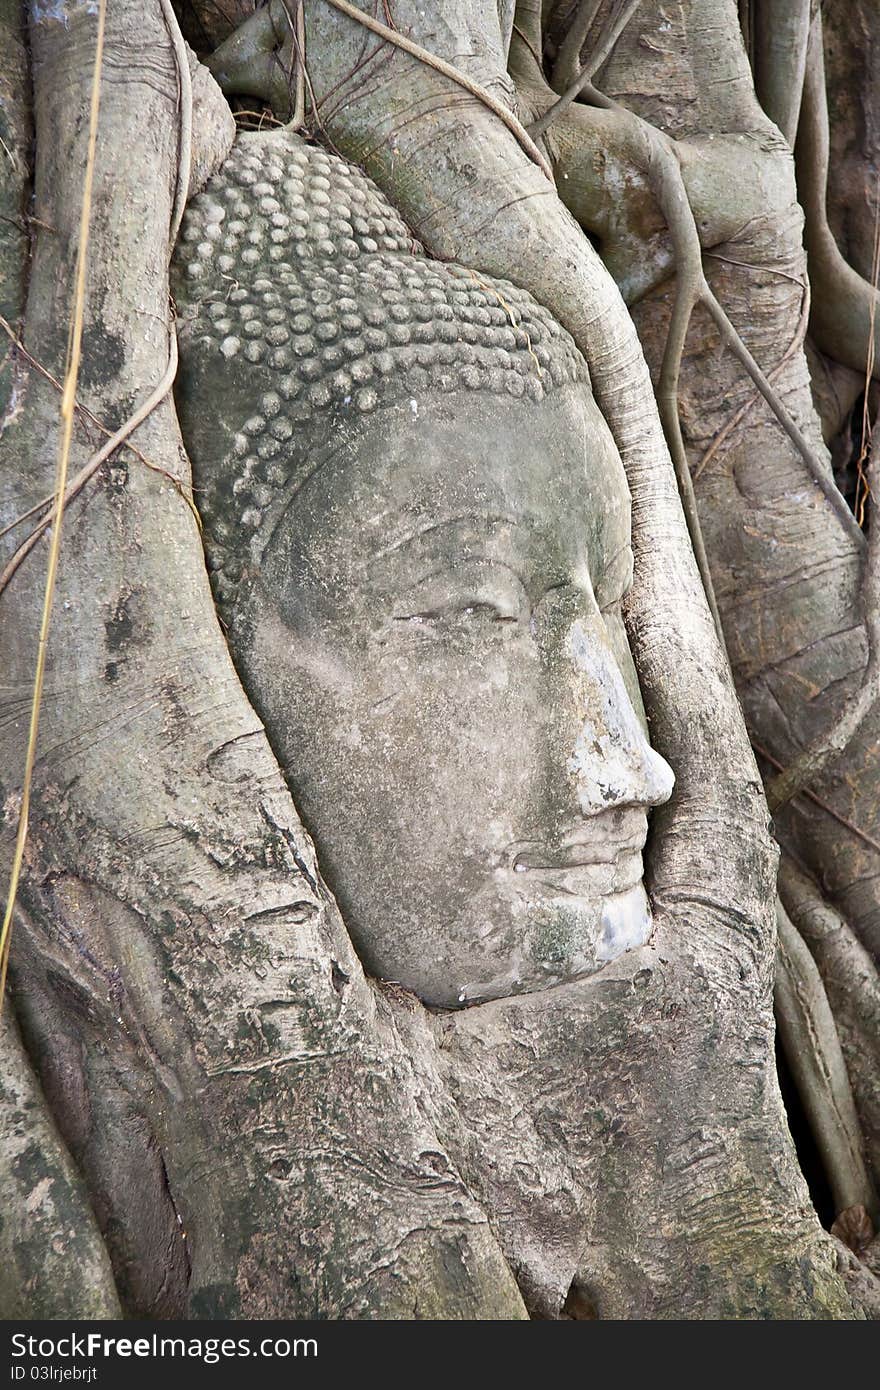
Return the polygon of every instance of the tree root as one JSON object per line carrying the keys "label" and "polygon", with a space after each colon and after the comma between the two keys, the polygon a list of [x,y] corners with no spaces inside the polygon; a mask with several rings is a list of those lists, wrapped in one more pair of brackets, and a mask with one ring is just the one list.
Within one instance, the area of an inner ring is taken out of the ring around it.
{"label": "tree root", "polygon": [[778,940],[774,998],[779,1035],[831,1187],[836,1215],[856,1206],[863,1206],[876,1221],[878,1213],[877,1196],[865,1167],[859,1123],[848,1076],[831,1008],[815,962],[781,903],[777,904]]}
{"label": "tree root", "polygon": [[862,597],[865,628],[868,645],[868,660],[860,687],[847,702],[834,725],[800,753],[787,769],[776,776],[765,786],[768,804],[773,814],[820,774],[831,760],[844,750],[880,697],[880,511],[876,501],[880,487],[880,420],[873,430],[867,476],[871,521]]}
{"label": "tree root", "polygon": [[[223,90],[228,90],[230,80],[236,80],[236,90],[251,92],[282,108],[285,103],[273,70],[275,37],[274,20],[280,8],[288,18],[287,0],[270,0],[270,4],[258,12],[205,62]],[[324,0],[329,5],[392,45],[406,52],[463,88],[494,113],[514,135],[521,147],[552,183],[553,172],[545,156],[514,114],[482,87],[452,65],[345,0]],[[252,80],[246,88],[241,86],[241,74],[246,69],[252,72]],[[257,55],[265,60],[261,65],[256,64]],[[284,46],[292,48],[293,37]]]}
{"label": "tree root", "polygon": [[0,1012],[3,1005],[16,900],[26,845],[31,787],[35,761],[48,641],[60,554],[60,545],[67,494],[67,480],[74,425],[76,394],[82,354],[89,237],[97,142],[107,0],[99,0],[90,99],[88,146],[84,175],[66,368],[60,409],[61,429],[56,472],[53,509],[46,521],[40,524],[43,530],[52,522],[52,532],[44,591],[20,803],[8,892],[0,934]]}
{"label": "tree root", "polygon": [[159,0],[165,25],[173,51],[177,73],[179,113],[178,156],[174,201],[169,232],[169,245],[173,246],[176,242],[189,194],[192,162],[193,127],[193,88],[187,52],[170,0]]}
{"label": "tree root", "polygon": [[551,84],[556,92],[562,94],[578,79],[582,71],[581,53],[589,31],[600,8],[601,0],[580,0],[580,5],[571,19],[566,33],[560,45],[550,77]]}
{"label": "tree root", "polygon": [[[164,399],[172,387],[177,372],[178,354],[176,331],[172,330],[169,339],[169,355],[166,370],[153,392],[89,460],[64,490],[64,509],[78,495],[104,462],[118,449]],[[18,547],[0,574],[0,593],[1,595],[20,566],[53,522],[55,514],[54,508]],[[54,504],[57,494],[53,493],[49,500]],[[193,510],[195,505],[183,494]]]}
{"label": "tree root", "polygon": [[[62,431],[52,509],[15,553],[0,576],[0,594],[43,533],[51,526],[52,530],[39,639],[19,817],[8,892],[0,935],[0,1011],[3,1005],[17,892],[27,836],[31,780],[35,763],[47,644],[59,559],[63,518],[67,506],[98,468],[166,396],[173,383],[177,367],[177,333],[171,329],[168,367],[161,381],[146,402],[123,424],[68,485],[67,472],[77,408],[76,396],[82,345],[92,187],[96,157],[106,9],[106,0],[99,0],[90,117],[89,150],[86,165],[67,371],[63,385],[61,405]],[[180,116],[177,173],[168,244],[173,244],[178,235],[188,195],[192,154],[192,83],[185,46],[169,0],[159,0],[173,51],[178,75]]]}
{"label": "tree root", "polygon": [[298,131],[305,122],[305,103],[307,74],[306,59],[306,42],[304,8],[304,0],[297,0],[295,20],[293,27],[293,41],[296,57],[296,96],[293,116],[290,125],[292,130]]}
{"label": "tree root", "polygon": [[811,20],[812,0],[757,0],[754,18],[754,51],[752,65],[755,78],[756,93],[764,111],[777,126],[790,146],[794,146],[800,112]]}
{"label": "tree root", "polygon": [[[178,478],[168,470],[153,462],[129,438],[124,441],[125,445],[143,465],[165,478],[175,489],[189,506],[198,527],[202,530],[202,523],[193,498],[184,488]],[[10,338],[17,352],[25,362],[60,392],[64,389],[62,383],[50,372],[27,350],[6,319],[0,314],[0,327]],[[48,494],[0,530],[0,539],[34,516],[52,506],[55,494]],[[86,406],[77,400],[74,407],[83,421],[87,421],[94,426],[109,440],[114,432]]]}
{"label": "tree root", "polygon": [[880,294],[844,260],[828,223],[826,205],[829,146],[828,116],[823,54],[821,13],[817,13],[811,28],[795,154],[798,195],[805,213],[805,243],[807,250],[809,275],[813,290],[811,334],[819,348],[831,358],[862,372],[869,363],[873,375],[880,377],[880,363],[873,362],[873,343],[880,311]]}
{"label": "tree root", "polygon": [[[590,57],[556,102],[528,129],[534,139],[540,138],[555,119],[586,91],[591,79],[607,60],[619,38],[642,0],[627,0],[614,19],[609,19]],[[591,6],[588,1],[580,18],[588,17],[583,32],[584,38],[595,13],[596,6]],[[576,49],[579,55],[581,45]]]}
{"label": "tree root", "polygon": [[809,949],[822,979],[843,1052],[870,1164],[876,1178],[880,1173],[880,977],[874,962],[839,912],[824,900],[816,883],[786,854],[781,855],[777,888],[786,912]]}

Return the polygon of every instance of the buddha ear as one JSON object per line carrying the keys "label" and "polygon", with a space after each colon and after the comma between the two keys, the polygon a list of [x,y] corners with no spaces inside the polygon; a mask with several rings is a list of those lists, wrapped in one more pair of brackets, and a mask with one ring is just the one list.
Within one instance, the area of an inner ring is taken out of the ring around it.
{"label": "buddha ear", "polygon": [[293,108],[292,79],[296,58],[295,29],[292,14],[283,0],[270,0],[269,4],[257,10],[237,29],[204,62],[227,97],[234,95],[251,96],[261,99],[283,120],[289,117]]}

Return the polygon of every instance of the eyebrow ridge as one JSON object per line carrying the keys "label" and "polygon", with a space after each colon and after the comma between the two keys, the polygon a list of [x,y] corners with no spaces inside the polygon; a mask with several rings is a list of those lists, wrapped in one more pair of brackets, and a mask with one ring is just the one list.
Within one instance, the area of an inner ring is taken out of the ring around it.
{"label": "eyebrow ridge", "polygon": [[372,554],[368,563],[370,565],[398,551],[414,541],[450,526],[461,524],[477,519],[494,522],[507,522],[515,526],[519,524],[517,518],[500,513],[482,512],[470,512],[455,515],[427,524],[421,528],[414,530],[399,538],[392,544]]}
{"label": "eyebrow ridge", "polygon": [[[505,570],[514,578],[519,586],[528,594],[528,587],[523,577],[514,566],[499,558],[481,555],[468,558],[468,563],[474,562]],[[411,585],[407,586],[407,591],[427,582],[438,576],[446,575],[449,571],[442,567],[438,567],[418,577]]]}

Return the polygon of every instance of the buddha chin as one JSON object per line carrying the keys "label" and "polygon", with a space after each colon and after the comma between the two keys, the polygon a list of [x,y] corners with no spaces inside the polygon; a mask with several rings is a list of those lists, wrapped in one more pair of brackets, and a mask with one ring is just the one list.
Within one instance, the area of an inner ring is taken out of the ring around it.
{"label": "buddha chin", "polygon": [[[650,940],[653,923],[650,902],[641,881],[630,888],[602,899],[554,895],[552,890],[511,903],[505,961],[507,968],[491,979],[478,974],[478,978],[458,981],[454,1002],[447,997],[425,1002],[464,1005],[576,980],[595,973],[603,965]],[[485,923],[474,931],[475,941],[485,943],[499,934]]]}

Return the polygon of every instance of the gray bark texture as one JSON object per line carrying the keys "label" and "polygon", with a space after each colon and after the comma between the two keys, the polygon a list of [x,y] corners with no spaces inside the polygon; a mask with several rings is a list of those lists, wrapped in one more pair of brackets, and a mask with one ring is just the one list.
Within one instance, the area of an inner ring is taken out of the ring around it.
{"label": "gray bark texture", "polygon": [[[821,1229],[796,1160],[775,1075],[773,1010],[777,852],[743,714],[784,761],[864,662],[856,605],[858,559],[787,443],[759,408],[704,474],[699,498],[739,699],[703,593],[637,330],[609,270],[525,144],[486,105],[414,56],[386,46],[324,0],[306,0],[309,75],[325,138],[372,177],[431,255],[516,282],[555,315],[576,340],[629,477],[636,576],[624,612],[654,743],[676,772],[674,798],[655,813],[646,873],[657,922],[653,939],[586,980],[448,1013],[364,975],[266,736],[241,687],[217,620],[187,489],[190,470],[170,399],[138,429],[136,444],[153,466],[122,450],[70,506],[55,608],[25,871],[13,938],[10,995],[28,1058],[8,1028],[8,1076],[0,1106],[24,1137],[0,1148],[12,1202],[0,1236],[22,1268],[31,1268],[53,1221],[71,1223],[94,1278],[78,1292],[49,1266],[33,1284],[31,1316],[92,1315],[98,1306],[144,1317],[501,1318],[865,1318],[875,1304],[872,1277]],[[80,400],[112,429],[143,401],[165,371],[169,350],[168,255],[181,147],[181,79],[166,7],[118,0],[109,7]],[[791,156],[756,102],[732,6],[678,5],[641,80],[632,53],[660,27],[660,7],[646,2],[603,74],[605,89],[698,148],[688,178],[712,186],[711,138],[747,150],[758,188],[714,247],[719,292],[756,353],[788,343],[801,309],[803,268]],[[29,33],[36,136],[32,244],[22,335],[29,353],[59,376],[63,365],[85,146],[95,21],[85,5],[66,4],[64,22],[33,5]],[[0,597],[2,860],[7,864],[14,835],[45,561],[41,542]],[[491,0],[395,1],[396,27],[509,104],[515,99],[506,59],[512,7]],[[51,491],[58,402],[56,390],[18,357],[0,439],[0,526]],[[838,946],[857,971],[875,912],[852,843],[793,808],[784,833],[833,886],[852,931],[814,928],[827,959]],[[681,411],[691,449],[710,439],[748,392],[697,316],[687,350],[715,355],[685,375]],[[232,140],[228,111],[212,81],[196,70],[191,193],[223,161]],[[641,284],[636,319],[649,355],[668,309],[669,284]],[[801,353],[786,363],[792,408],[818,436]],[[211,67],[226,86],[255,58],[244,31]],[[1,289],[22,284],[21,243],[2,244]],[[865,735],[847,775],[868,778],[877,752]],[[85,426],[76,431],[74,471],[96,447]],[[29,1131],[42,1162],[17,1162]],[[670,265],[661,227],[656,264]],[[850,1053],[865,1045],[855,1020]]]}
{"label": "gray bark texture", "polygon": [[0,1083],[0,1116],[3,1122],[0,1143],[0,1173],[4,1194],[4,1217],[0,1225],[0,1304],[5,1318],[30,1318],[36,1308],[46,1317],[114,1318],[120,1315],[111,1266],[81,1177],[47,1115],[44,1097],[32,1071],[13,1022],[5,1018],[2,1028],[3,1074]]}
{"label": "gray bark texture", "polygon": [[[728,648],[751,738],[784,766],[827,727],[860,683],[867,656],[861,596],[863,557],[814,488],[809,489],[796,451],[728,354],[721,354],[713,331],[698,309],[685,352],[680,408],[700,515]],[[704,62],[708,56],[697,5],[686,41],[655,60],[663,69],[663,108],[633,90],[634,61],[620,46],[602,79],[606,89],[687,142],[684,174],[702,239],[710,284],[821,453],[820,431],[810,403],[808,366],[802,351],[806,267],[789,152],[764,128],[762,112],[742,99],[732,102],[736,81],[719,88],[710,117],[696,113],[687,93],[695,71],[682,62],[692,52]],[[799,798],[776,817],[778,833],[818,878],[876,964],[878,715],[876,708],[847,747],[810,786],[821,802]],[[705,172],[710,167],[750,171],[737,195],[737,220],[722,234],[704,227]],[[650,361],[659,365],[669,292],[661,286],[640,301],[633,314]],[[864,1041],[849,1056],[870,1148],[877,1151],[877,1131],[871,1108],[872,1074],[858,1054],[873,1045],[867,1021]],[[836,281],[815,270],[811,250],[809,271],[812,294],[811,332],[816,332],[816,306],[838,306],[855,276]],[[807,191],[801,149],[807,112],[802,109],[798,151],[798,182],[809,227],[823,196],[814,179]],[[814,237],[826,246],[831,234],[819,227]],[[748,79],[739,60],[739,91]],[[759,194],[752,206],[746,202],[748,188]],[[726,32],[736,26],[731,6]],[[700,90],[709,90],[708,68]]]}

